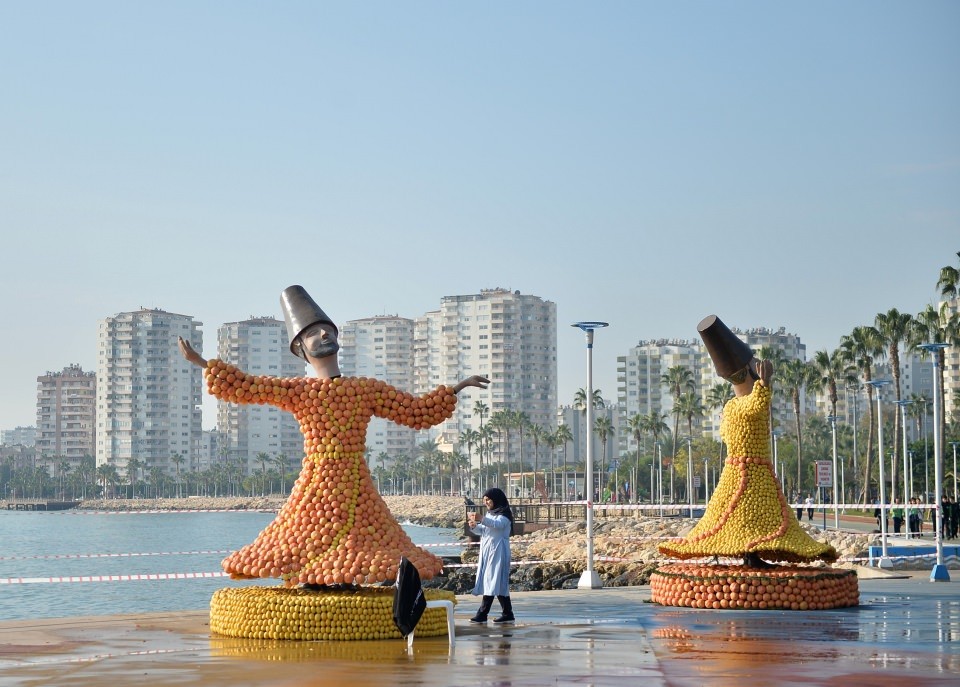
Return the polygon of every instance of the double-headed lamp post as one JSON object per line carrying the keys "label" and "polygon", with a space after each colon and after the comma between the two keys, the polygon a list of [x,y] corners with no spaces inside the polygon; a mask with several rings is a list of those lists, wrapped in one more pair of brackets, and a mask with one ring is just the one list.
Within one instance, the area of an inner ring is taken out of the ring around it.
{"label": "double-headed lamp post", "polygon": [[942,411],[942,399],[940,393],[939,373],[940,369],[939,358],[939,351],[947,347],[947,343],[927,343],[919,346],[931,355],[934,367],[933,412],[934,434],[935,500],[936,504],[935,519],[936,553],[936,563],[931,572],[930,581],[950,581],[947,567],[944,563],[943,552],[943,512],[942,495],[943,461],[940,430],[941,426],[940,419]]}
{"label": "double-headed lamp post", "polygon": [[899,405],[901,413],[901,425],[903,429],[903,486],[904,498],[903,502],[904,518],[903,522],[907,523],[906,532],[906,537],[910,539],[910,531],[908,517],[909,494],[911,489],[912,473],[908,471],[908,447],[906,426],[906,407],[913,403],[908,398],[895,402]]}
{"label": "double-headed lamp post", "polygon": [[578,583],[578,589],[598,589],[603,587],[602,583],[594,567],[593,514],[593,455],[592,451],[593,403],[592,357],[593,349],[594,330],[608,326],[607,322],[577,322],[572,325],[584,332],[586,337],[587,357],[586,421],[587,436],[586,453],[586,523],[587,545],[586,562],[587,566]]}
{"label": "double-headed lamp post", "polygon": [[885,379],[866,382],[876,391],[877,397],[878,447],[879,481],[879,502],[881,537],[881,556],[878,563],[879,568],[892,568],[892,562],[888,556],[887,541],[887,534],[885,505],[885,480],[883,446],[882,417],[882,406],[881,389],[892,382]]}

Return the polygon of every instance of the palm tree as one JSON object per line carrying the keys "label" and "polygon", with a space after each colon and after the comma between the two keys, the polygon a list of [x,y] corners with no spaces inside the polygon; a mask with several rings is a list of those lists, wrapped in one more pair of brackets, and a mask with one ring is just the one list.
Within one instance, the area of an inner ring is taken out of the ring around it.
{"label": "palm tree", "polygon": [[873,387],[870,383],[872,379],[874,358],[883,354],[883,344],[879,333],[873,326],[856,326],[848,336],[841,337],[841,347],[862,378],[867,390],[869,419],[867,443],[864,462],[861,503],[866,504],[868,500],[870,479],[872,472],[872,452],[874,432],[876,425],[875,408],[873,402]]}
{"label": "palm tree", "polygon": [[802,489],[802,440],[801,397],[803,391],[816,382],[816,371],[808,364],[800,360],[789,360],[782,367],[781,381],[786,389],[790,389],[791,393],[796,424],[797,456],[797,479],[795,487],[798,495]]}
{"label": "palm tree", "polygon": [[670,501],[674,501],[674,475],[675,471],[674,464],[676,459],[678,428],[681,412],[678,406],[679,398],[684,391],[692,391],[696,389],[693,373],[689,368],[682,365],[678,365],[669,368],[665,374],[661,376],[661,384],[669,390],[673,400],[673,413],[674,419],[672,448],[670,468]]}
{"label": "palm tree", "polygon": [[[539,467],[539,446],[542,442],[545,446],[548,442],[548,437],[552,436],[544,427],[538,424],[532,424],[530,427],[530,436],[534,444],[534,459],[533,463],[534,485],[533,489],[535,494],[537,491],[537,474]],[[545,486],[543,491],[542,489],[540,495],[544,496]]]}
{"label": "palm tree", "polygon": [[177,481],[177,494],[178,498],[182,498],[181,483],[181,467],[185,460],[184,456],[178,452],[171,455],[170,460],[174,463],[176,470],[175,470]]}
{"label": "palm tree", "polygon": [[563,449],[563,501],[567,498],[568,481],[567,476],[567,449],[569,442],[573,440],[573,436],[569,426],[565,424],[560,424],[554,432],[555,440],[558,445],[562,445]]}
{"label": "palm tree", "polygon": [[627,427],[629,435],[633,437],[636,443],[636,474],[634,486],[634,493],[639,501],[639,492],[640,462],[642,445],[642,441],[646,433],[646,416],[638,413],[627,419]]}
{"label": "palm tree", "polygon": [[[489,475],[492,465],[492,449],[494,430],[488,425],[478,430],[479,438],[478,443],[480,456],[481,476],[482,480],[479,486],[482,491],[485,491],[489,483]],[[484,454],[488,457],[484,465],[483,458]]]}
{"label": "palm tree", "polygon": [[[924,343],[945,343],[953,347],[960,346],[960,314],[951,311],[945,301],[938,310],[933,305],[929,305],[913,319],[910,340],[911,348],[915,349]],[[943,375],[945,369],[946,350],[941,348],[934,353],[937,357],[938,378],[933,382],[938,385],[944,410],[941,414],[940,425],[937,429],[939,433],[941,446],[943,446],[946,429],[946,406],[945,385]]]}
{"label": "palm tree", "polygon": [[[937,283],[937,287],[944,299],[951,300],[960,297],[960,270],[952,266],[944,266],[941,269]],[[960,251],[955,254],[960,258]]]}
{"label": "palm tree", "polygon": [[285,486],[285,481],[286,471],[288,466],[287,462],[287,458],[282,452],[274,455],[272,462],[277,468],[280,476],[281,484],[281,494],[285,494],[286,491]]}
{"label": "palm tree", "polygon": [[256,454],[255,459],[261,466],[261,496],[265,496],[266,470],[266,465],[270,460],[270,456],[265,452],[260,452]]}
{"label": "palm tree", "polygon": [[[897,404],[902,400],[901,385],[900,347],[902,343],[909,347],[913,318],[909,313],[901,313],[895,308],[885,313],[879,313],[875,319],[875,326],[884,344],[887,348],[887,354],[891,367]],[[891,471],[891,485],[895,485],[897,468],[901,461],[902,430],[899,412],[894,414],[894,439],[892,448],[894,456]]]}
{"label": "palm tree", "polygon": [[508,411],[508,415],[510,426],[518,431],[518,443],[519,447],[518,464],[518,472],[523,473],[525,469],[523,458],[523,444],[524,432],[530,425],[530,421],[529,417],[525,412],[517,410],[518,411]]}
{"label": "palm tree", "polygon": [[[579,388],[574,396],[574,400],[573,407],[578,410],[585,413],[587,405],[586,402],[587,393],[584,388]],[[592,389],[592,406],[594,410],[606,408],[606,401],[602,398],[602,393],[600,389]]]}
{"label": "palm tree", "polygon": [[[497,438],[497,450],[498,454],[497,471],[502,480],[503,472],[503,460],[506,456],[507,462],[507,473],[510,469],[509,462],[509,430],[511,427],[508,410],[500,410],[491,414],[488,425],[496,434]],[[504,447],[504,435],[506,438],[506,447]]]}
{"label": "palm tree", "polygon": [[126,470],[127,477],[131,490],[131,498],[135,497],[136,488],[136,484],[138,477],[138,471],[145,466],[144,462],[136,458],[133,458],[127,461]]}
{"label": "palm tree", "polygon": [[[424,463],[427,467],[424,476],[430,475],[432,481],[433,465],[438,465],[439,472],[439,461],[437,459],[438,450],[437,441],[434,439],[428,439],[418,444],[417,448],[417,452],[420,458],[418,463],[422,472],[424,469]],[[441,488],[442,486],[442,474],[441,476]]]}
{"label": "palm tree", "polygon": [[608,440],[614,436],[615,431],[612,423],[609,417],[604,415],[597,417],[594,421],[593,431],[597,436],[601,443],[600,467],[601,483],[598,487],[602,497],[602,491],[608,484],[607,471],[605,468],[606,448]]}
{"label": "palm tree", "polygon": [[815,353],[812,365],[819,377],[818,381],[813,386],[819,390],[826,389],[831,409],[831,415],[835,417],[837,412],[838,392],[837,393],[838,382],[845,385],[856,381],[855,371],[847,354],[841,347],[831,352],[825,349]]}
{"label": "palm tree", "polygon": [[[706,408],[709,410],[719,410],[722,417],[722,411],[728,401],[735,396],[732,386],[729,382],[720,382],[715,384],[708,390],[706,398]],[[719,442],[719,461],[722,466],[724,445],[722,441]]]}
{"label": "palm tree", "polygon": [[[489,432],[484,434],[484,419],[489,413],[489,408],[487,404],[482,401],[478,400],[474,402],[473,410],[473,414],[479,416],[480,420],[478,432],[481,439],[481,443],[479,447],[479,463],[482,474],[484,463],[484,439],[489,439]],[[485,482],[480,486],[484,491],[487,487]],[[488,462],[490,457],[488,452]]]}
{"label": "palm tree", "polygon": [[547,476],[547,467],[544,468],[544,482],[546,494],[552,501],[556,494],[556,450],[560,444],[555,433],[543,428],[545,433],[544,442],[548,450],[549,462],[549,467],[551,478],[548,483]]}
{"label": "palm tree", "polygon": [[70,463],[62,455],[56,466],[58,471],[60,487],[60,500],[66,500],[65,495],[65,487],[64,485],[66,476],[70,472],[71,468]]}

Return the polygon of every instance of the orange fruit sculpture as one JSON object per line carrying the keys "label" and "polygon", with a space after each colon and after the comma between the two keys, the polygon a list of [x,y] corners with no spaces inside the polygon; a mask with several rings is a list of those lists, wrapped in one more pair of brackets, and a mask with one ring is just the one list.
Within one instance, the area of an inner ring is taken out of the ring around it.
{"label": "orange fruit sculpture", "polygon": [[418,430],[437,425],[452,416],[457,397],[452,387],[442,386],[420,397],[399,390],[382,381],[361,377],[324,380],[313,378],[282,378],[247,374],[228,363],[214,359],[207,362],[205,377],[208,391],[217,398],[234,403],[271,404],[295,414],[304,438],[304,457],[301,472],[277,517],[252,542],[224,559],[221,567],[234,578],[281,578],[288,587],[299,585],[353,585],[378,583],[395,578],[401,556],[407,557],[417,568],[422,579],[431,579],[441,570],[442,560],[415,545],[381,499],[364,458],[366,431],[370,419],[375,415]]}

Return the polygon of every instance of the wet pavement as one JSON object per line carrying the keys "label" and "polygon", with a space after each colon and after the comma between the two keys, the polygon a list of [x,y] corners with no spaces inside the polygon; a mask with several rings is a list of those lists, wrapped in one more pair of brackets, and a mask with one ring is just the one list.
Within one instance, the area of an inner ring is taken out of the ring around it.
{"label": "wet pavement", "polygon": [[371,642],[282,642],[217,638],[209,636],[206,611],[0,623],[0,685],[68,687],[142,685],[253,685],[262,686],[473,685],[506,686],[575,685],[735,685],[742,687],[753,685],[960,685],[960,572],[951,569],[951,582],[930,582],[929,571],[860,579],[861,606],[830,611],[752,611],[669,608],[649,604],[649,587],[516,593],[512,596],[519,621],[513,627],[475,626],[467,622],[478,602],[474,597],[458,597],[456,648],[449,649],[446,637],[416,639],[410,654],[403,640]]}

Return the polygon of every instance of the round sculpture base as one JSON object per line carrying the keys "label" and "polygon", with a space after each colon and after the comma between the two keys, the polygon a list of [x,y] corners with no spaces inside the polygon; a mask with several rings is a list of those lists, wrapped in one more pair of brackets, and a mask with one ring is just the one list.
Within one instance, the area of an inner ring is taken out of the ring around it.
{"label": "round sculpture base", "polygon": [[[219,589],[213,594],[210,607],[210,630],[216,634],[239,638],[281,640],[365,640],[402,638],[393,621],[394,587],[365,587],[318,591],[296,588],[251,586]],[[416,628],[417,637],[441,636],[447,634],[446,611],[442,608],[430,608],[425,611]],[[455,600],[453,593],[441,590],[424,589],[426,600]]]}
{"label": "round sculpture base", "polygon": [[719,609],[752,609],[819,610],[859,605],[858,579],[855,570],[795,566],[772,566],[768,568],[756,568],[732,565],[688,564],[667,564],[651,575],[650,581],[652,602],[667,606]]}

